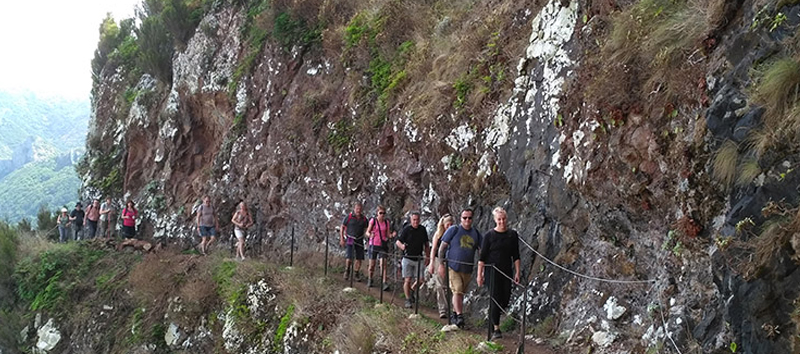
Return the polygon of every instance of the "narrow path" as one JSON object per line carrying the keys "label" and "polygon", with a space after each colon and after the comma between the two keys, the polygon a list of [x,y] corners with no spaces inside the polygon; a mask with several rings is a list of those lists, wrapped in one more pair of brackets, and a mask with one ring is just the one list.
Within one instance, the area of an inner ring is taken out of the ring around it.
{"label": "narrow path", "polygon": [[[389,281],[392,286],[392,290],[383,292],[383,302],[395,306],[402,308],[405,301],[402,288],[402,281],[396,287],[389,275]],[[519,337],[519,329],[512,332],[504,333],[503,338],[494,342],[503,346],[503,350],[499,353],[515,354],[517,350]],[[438,310],[435,308],[435,304],[431,306],[424,303],[420,303],[419,308],[419,314],[438,322],[443,326],[448,324],[448,320],[439,318]],[[558,354],[555,350],[547,346],[541,344],[537,344],[530,340],[525,341],[525,354]],[[379,285],[373,288],[368,288],[365,281],[363,282],[353,282],[353,287],[362,293],[372,296],[376,299],[380,299]],[[463,331],[476,335],[485,340],[487,335],[487,327],[480,327],[468,326]],[[337,281],[343,288],[350,287],[350,282],[343,279],[342,273],[336,272],[329,272],[328,276]],[[404,309],[410,314],[414,314],[414,307],[410,309]]]}

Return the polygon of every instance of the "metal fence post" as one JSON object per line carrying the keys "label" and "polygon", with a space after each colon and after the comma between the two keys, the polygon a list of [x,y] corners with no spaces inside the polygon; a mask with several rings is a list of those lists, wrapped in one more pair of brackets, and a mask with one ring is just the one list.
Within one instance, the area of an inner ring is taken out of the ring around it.
{"label": "metal fence post", "polygon": [[522,317],[521,322],[520,344],[520,348],[518,352],[524,354],[525,350],[525,346],[526,324],[526,319],[528,299],[528,290],[527,285],[524,288],[523,299],[523,303],[521,317]]}
{"label": "metal fence post", "polygon": [[413,293],[415,305],[415,314],[418,314],[419,304],[419,290],[421,286],[420,275],[422,261],[421,256],[420,257],[417,262],[417,269],[416,282],[417,286]]}
{"label": "metal fence post", "polygon": [[329,236],[326,229],[325,238],[326,236],[325,243],[325,258],[324,271],[324,275],[327,276],[328,274],[328,263],[329,243]]}
{"label": "metal fence post", "polygon": [[489,290],[489,308],[487,313],[489,318],[487,328],[487,341],[491,340],[493,329],[493,315],[495,311],[493,301],[493,297],[495,285],[495,270],[493,265],[488,265],[487,268],[490,269]]}
{"label": "metal fence post", "polygon": [[383,274],[385,266],[385,262],[386,263],[384,259],[381,259],[381,257],[385,257],[385,255],[380,255],[379,253],[378,259],[379,257],[378,261],[380,262],[380,269],[381,273],[380,278],[381,279],[380,284],[379,292],[380,294],[379,298],[380,298],[379,302],[382,304],[383,303],[384,283],[384,278]]}

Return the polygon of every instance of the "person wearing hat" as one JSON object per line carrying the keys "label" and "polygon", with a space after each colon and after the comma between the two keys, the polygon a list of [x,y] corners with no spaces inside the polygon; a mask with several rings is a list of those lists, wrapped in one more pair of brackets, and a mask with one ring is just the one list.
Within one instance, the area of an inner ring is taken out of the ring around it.
{"label": "person wearing hat", "polygon": [[[82,238],[83,223],[85,216],[85,212],[81,209],[82,207],[81,203],[77,202],[74,209],[71,213],[69,218],[72,224],[73,228],[73,239],[77,241]],[[78,237],[80,233],[81,237]]]}
{"label": "person wearing hat", "polygon": [[66,242],[70,223],[70,218],[68,214],[68,209],[63,207],[62,207],[61,212],[57,217],[57,222],[59,234],[59,242],[62,243]]}

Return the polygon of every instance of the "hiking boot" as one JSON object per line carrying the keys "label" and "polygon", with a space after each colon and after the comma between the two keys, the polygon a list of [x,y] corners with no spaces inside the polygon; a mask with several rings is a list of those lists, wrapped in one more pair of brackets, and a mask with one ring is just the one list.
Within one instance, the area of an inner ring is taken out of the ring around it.
{"label": "hiking boot", "polygon": [[350,272],[346,270],[344,273],[343,278],[346,282],[347,281],[350,279],[349,276]]}
{"label": "hiking boot", "polygon": [[440,313],[439,318],[442,319],[447,319],[447,317],[448,317],[446,313]]}
{"label": "hiking boot", "polygon": [[404,304],[405,309],[406,308],[410,308],[412,307],[412,303],[408,300],[406,300]]}
{"label": "hiking boot", "polygon": [[499,329],[495,329],[492,334],[491,339],[492,341],[503,338],[501,331]]}
{"label": "hiking boot", "polygon": [[391,291],[390,285],[387,283],[385,283],[382,290],[387,292]]}
{"label": "hiking boot", "polygon": [[374,287],[373,281],[370,277],[367,281],[367,287],[371,288]]}
{"label": "hiking boot", "polygon": [[456,321],[455,323],[458,328],[463,329],[465,326],[465,321],[463,315],[464,314],[457,314],[456,317]]}
{"label": "hiking boot", "polygon": [[360,271],[356,271],[354,277],[356,282],[362,282],[363,280],[363,276],[361,272]]}

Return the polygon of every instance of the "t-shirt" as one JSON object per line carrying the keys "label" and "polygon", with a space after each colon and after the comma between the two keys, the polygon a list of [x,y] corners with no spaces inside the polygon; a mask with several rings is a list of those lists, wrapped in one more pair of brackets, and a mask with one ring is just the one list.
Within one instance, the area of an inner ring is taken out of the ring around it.
{"label": "t-shirt", "polygon": [[198,209],[198,212],[200,217],[199,222],[199,226],[210,227],[215,227],[214,210],[214,206],[206,206],[205,204],[201,204]]}
{"label": "t-shirt", "polygon": [[370,224],[372,227],[372,235],[369,240],[368,244],[379,247],[383,246],[384,242],[389,239],[390,230],[390,226],[389,221],[385,219],[383,222],[379,222],[376,218],[370,219]]}
{"label": "t-shirt", "polygon": [[69,222],[69,218],[68,215],[60,215],[59,220],[59,226],[64,227],[66,227]]}
{"label": "t-shirt", "polygon": [[105,221],[109,219],[109,214],[113,213],[114,208],[113,205],[105,202],[103,202],[100,207],[100,212],[109,211],[109,213],[104,214],[100,213],[100,220]]}
{"label": "t-shirt", "polygon": [[99,220],[100,212],[99,208],[95,208],[94,205],[89,205],[86,210],[86,216],[87,220],[95,222]]}
{"label": "t-shirt", "polygon": [[404,253],[404,258],[418,259],[422,256],[423,250],[428,241],[428,237],[426,229],[421,225],[415,228],[409,225],[404,227],[399,236],[398,241],[405,244],[406,246]]}
{"label": "t-shirt", "polygon": [[76,219],[72,221],[74,226],[78,227],[82,227],[83,225],[83,220],[85,216],[85,212],[82,210],[75,209],[71,212],[70,216],[71,218],[75,218]]}
{"label": "t-shirt", "polygon": [[448,242],[448,246],[445,258],[447,259],[449,267],[455,271],[463,273],[471,273],[473,269],[475,250],[479,249],[482,242],[481,234],[474,228],[466,231],[461,225],[453,225],[444,234],[440,242]]}
{"label": "t-shirt", "polygon": [[122,216],[128,216],[128,218],[123,218],[123,225],[126,226],[131,227],[135,226],[135,219],[138,213],[137,210],[133,209],[128,209],[127,207],[122,210]]}
{"label": "t-shirt", "polygon": [[511,274],[513,261],[520,259],[518,235],[516,231],[512,230],[508,230],[502,233],[498,232],[493,229],[484,235],[480,253],[479,260],[487,264],[492,264],[507,275]]}
{"label": "t-shirt", "polygon": [[368,220],[363,214],[359,216],[354,215],[350,212],[343,220],[342,225],[346,228],[345,233],[349,236],[346,241],[348,245],[352,245],[357,239],[363,246],[363,238],[365,231],[367,227]]}

